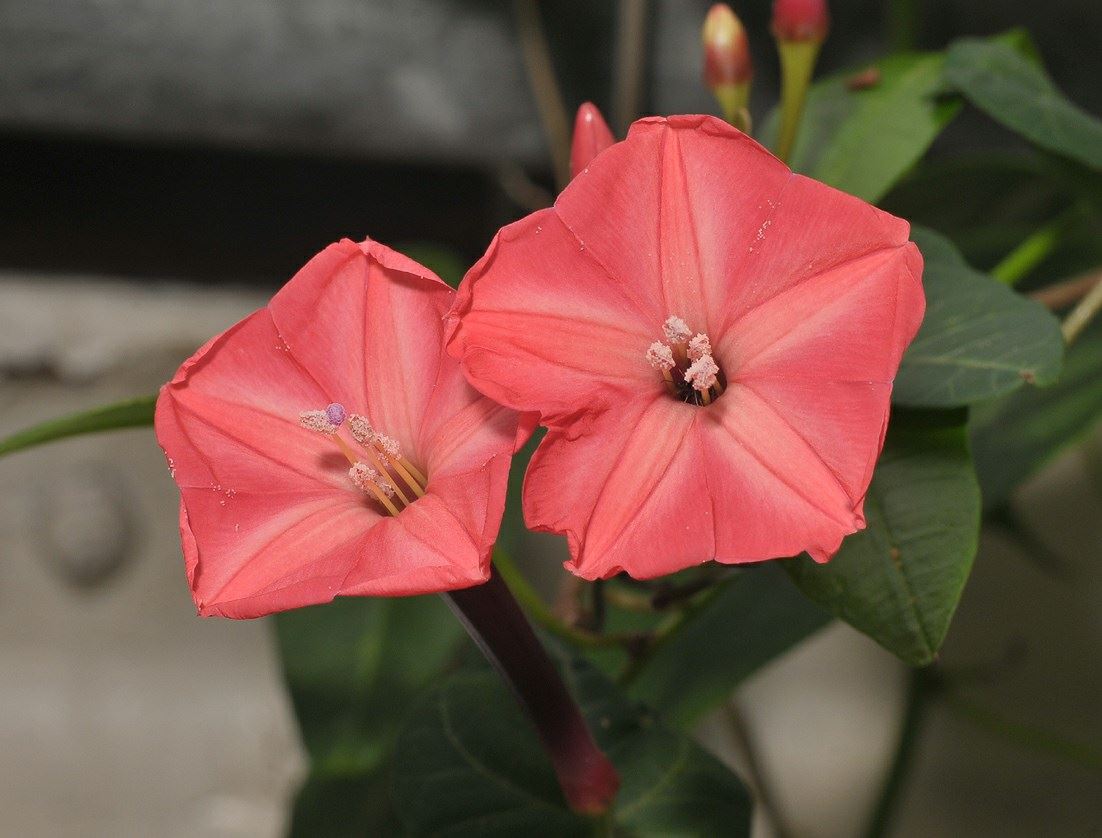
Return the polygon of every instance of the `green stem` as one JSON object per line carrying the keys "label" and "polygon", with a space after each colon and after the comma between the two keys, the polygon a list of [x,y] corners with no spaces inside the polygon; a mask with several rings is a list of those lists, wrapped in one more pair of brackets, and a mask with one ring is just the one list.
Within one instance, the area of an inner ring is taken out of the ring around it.
{"label": "green stem", "polygon": [[553,635],[572,644],[585,648],[603,648],[630,645],[638,643],[638,636],[613,633],[599,634],[566,624],[559,620],[516,566],[508,554],[499,549],[494,552],[494,565],[516,598],[522,605],[525,611],[534,622]]}
{"label": "green stem", "polygon": [[958,692],[951,692],[946,695],[946,705],[958,715],[985,730],[999,735],[1028,749],[1058,757],[1076,765],[1102,772],[1102,749],[1086,744],[1065,739],[1042,729],[1007,718],[1000,713],[970,700]]}
{"label": "green stem", "polygon": [[639,649],[620,673],[617,680],[622,685],[630,684],[642,671],[661,647],[688,621],[705,608],[722,590],[723,586],[717,585],[709,589],[689,607],[671,615],[661,622],[649,637],[648,642]]}
{"label": "green stem", "polygon": [[929,670],[917,669],[911,672],[903,721],[895,754],[865,834],[867,838],[881,838],[886,835],[893,819],[906,781],[912,768],[918,739],[921,731],[933,685]]}
{"label": "green stem", "polygon": [[1012,287],[1025,277],[1048,257],[1057,248],[1072,220],[1078,213],[1074,211],[1068,211],[1053,219],[1028,236],[1002,259],[991,271],[992,275],[1002,282]]}
{"label": "green stem", "polygon": [[1102,309],[1102,283],[1099,283],[1078,303],[1066,317],[1060,326],[1066,345],[1071,345]]}
{"label": "green stem", "polygon": [[73,436],[110,430],[153,425],[157,394],[128,400],[55,419],[25,429],[0,440],[0,455]]}
{"label": "green stem", "polygon": [[807,92],[821,44],[815,41],[786,42],[781,40],[778,44],[782,73],[781,123],[776,153],[781,160],[787,163],[793,150],[803,112]]}

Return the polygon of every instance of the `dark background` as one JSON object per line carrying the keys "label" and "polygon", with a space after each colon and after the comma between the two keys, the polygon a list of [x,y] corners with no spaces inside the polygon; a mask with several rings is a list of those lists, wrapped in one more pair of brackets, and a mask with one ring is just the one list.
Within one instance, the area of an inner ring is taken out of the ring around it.
{"label": "dark background", "polygon": [[[0,2],[0,217],[0,268],[277,285],[325,243],[341,235],[370,236],[389,243],[432,242],[446,245],[468,263],[476,259],[497,227],[524,211],[503,194],[497,172],[503,163],[522,165],[539,184],[552,186],[545,146],[515,38],[512,3],[502,2],[348,0],[217,3],[150,0],[104,3],[69,0],[35,3]],[[1102,5],[1088,0],[979,3],[962,0],[859,2],[833,2],[833,26],[820,62],[822,72],[850,68],[894,48],[940,48],[955,37],[1028,27],[1057,83],[1072,99],[1095,113],[1102,109],[1099,50],[1102,39]],[[699,83],[698,30],[708,2],[664,0],[648,4],[640,113],[713,110],[709,94]],[[549,0],[540,4],[568,109],[588,98],[610,108],[616,3]],[[759,122],[775,100],[777,61],[768,30],[769,2],[748,0],[735,4],[750,33],[756,73],[752,107]],[[938,142],[934,156],[1014,141],[978,116],[966,113]]]}

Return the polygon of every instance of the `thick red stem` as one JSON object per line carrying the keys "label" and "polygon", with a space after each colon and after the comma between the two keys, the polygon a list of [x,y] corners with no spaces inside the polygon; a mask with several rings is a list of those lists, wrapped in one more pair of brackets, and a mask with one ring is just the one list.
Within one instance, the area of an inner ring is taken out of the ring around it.
{"label": "thick red stem", "polygon": [[533,723],[550,758],[567,802],[575,812],[593,815],[606,811],[614,798],[620,782],[616,770],[596,744],[574,699],[505,583],[494,569],[489,581],[483,585],[444,594],[445,599],[464,625],[471,637],[508,684]]}

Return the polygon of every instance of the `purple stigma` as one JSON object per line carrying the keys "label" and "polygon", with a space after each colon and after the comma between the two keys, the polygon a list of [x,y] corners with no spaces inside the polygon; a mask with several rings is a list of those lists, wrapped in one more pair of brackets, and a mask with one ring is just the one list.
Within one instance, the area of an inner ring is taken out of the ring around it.
{"label": "purple stigma", "polygon": [[330,403],[325,410],[326,417],[332,425],[339,427],[344,421],[346,416],[346,412],[344,406],[338,403]]}

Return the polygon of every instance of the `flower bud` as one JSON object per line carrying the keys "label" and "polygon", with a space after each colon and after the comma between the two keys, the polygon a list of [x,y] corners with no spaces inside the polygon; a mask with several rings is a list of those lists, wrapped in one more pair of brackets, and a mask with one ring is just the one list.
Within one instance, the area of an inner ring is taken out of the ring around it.
{"label": "flower bud", "polygon": [[810,42],[821,43],[826,37],[830,21],[826,0],[775,0],[771,27],[774,35],[779,42]]}
{"label": "flower bud", "polygon": [[743,112],[747,106],[752,69],[749,45],[745,29],[739,19],[727,4],[719,3],[713,5],[706,17],[702,31],[702,40],[704,51],[704,80],[719,102],[728,121],[738,125],[743,121]]}
{"label": "flower bud", "polygon": [[594,157],[615,142],[614,136],[598,108],[590,102],[585,102],[578,109],[575,121],[570,160],[571,178],[575,177],[587,167]]}

